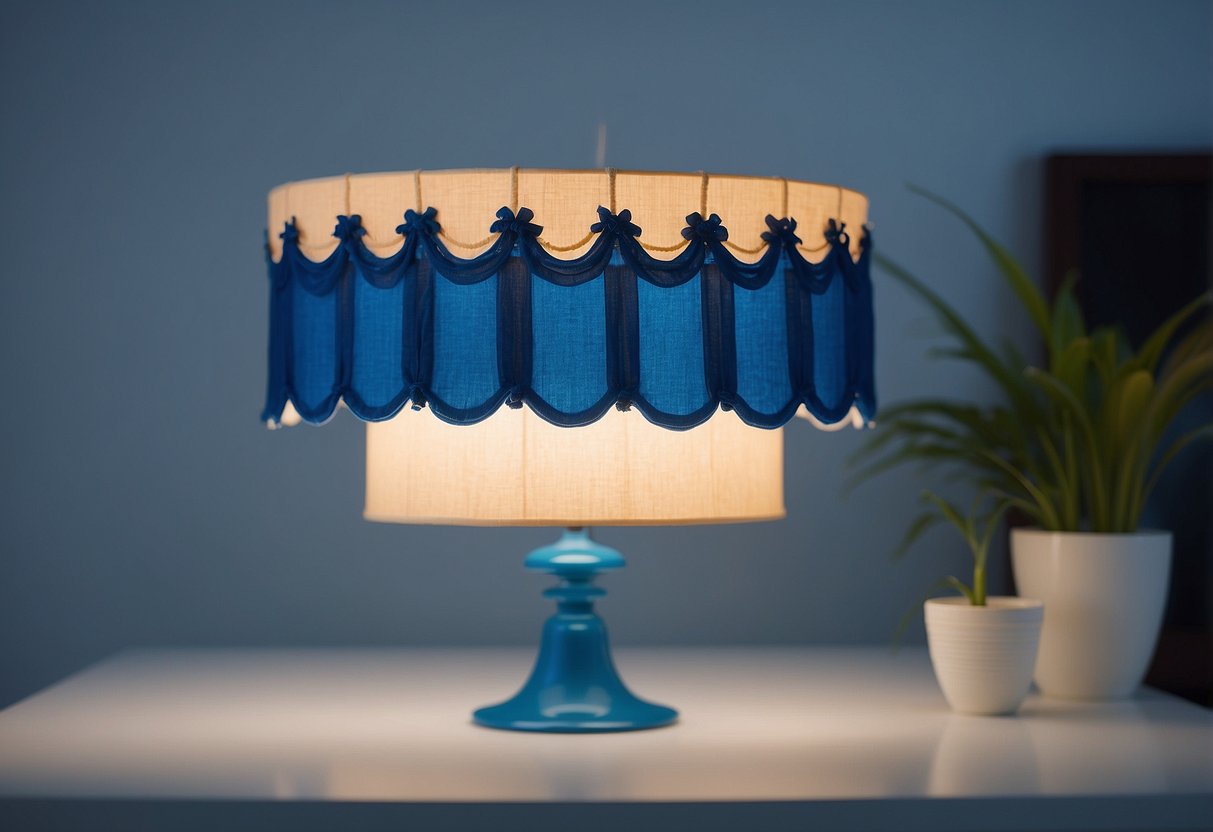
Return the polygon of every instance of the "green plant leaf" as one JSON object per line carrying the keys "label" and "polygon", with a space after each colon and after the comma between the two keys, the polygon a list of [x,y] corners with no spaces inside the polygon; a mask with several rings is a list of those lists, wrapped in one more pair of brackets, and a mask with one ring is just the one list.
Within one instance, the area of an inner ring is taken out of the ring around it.
{"label": "green plant leaf", "polygon": [[1063,507],[1059,518],[1061,531],[1079,531],[1081,520],[1081,501],[1079,463],[1073,426],[1073,415],[1064,411],[1061,415],[1062,431],[1062,453],[1064,458],[1065,480],[1067,488],[1063,500]]}
{"label": "green plant leaf", "polygon": [[925,491],[920,495],[921,499],[935,506],[941,515],[964,535],[966,531],[965,520],[957,509],[941,497],[933,492],[929,491]]}
{"label": "green plant leaf", "polygon": [[1118,401],[1106,403],[1105,407],[1114,404],[1116,429],[1113,438],[1117,445],[1122,447],[1128,444],[1132,438],[1141,428],[1154,392],[1154,381],[1152,376],[1147,370],[1137,370],[1129,375],[1120,387]]}
{"label": "green plant leaf", "polygon": [[882,424],[889,420],[897,420],[905,416],[926,419],[935,418],[952,425],[957,436],[966,434],[988,445],[996,445],[1007,442],[1022,443],[1023,435],[1020,421],[1003,408],[982,409],[976,406],[945,400],[914,400],[897,405],[893,405],[882,410]]}
{"label": "green plant leaf", "polygon": [[1154,381],[1150,372],[1140,369],[1132,372],[1114,387],[1118,394],[1115,399],[1105,400],[1102,407],[1111,412],[1115,427],[1106,448],[1105,465],[1114,482],[1113,503],[1109,519],[1114,531],[1131,533],[1138,526],[1140,506],[1139,493],[1143,486],[1143,473],[1152,451],[1152,444],[1149,440],[1151,429],[1147,415],[1154,392]]}
{"label": "green plant leaf", "polygon": [[1179,364],[1168,367],[1168,371],[1160,380],[1148,414],[1150,438],[1154,443],[1160,440],[1163,433],[1187,403],[1193,398],[1213,385],[1213,352],[1195,355]]}
{"label": "green plant leaf", "polygon": [[1003,356],[1003,362],[1009,369],[1021,371],[1031,363],[1027,361],[1019,347],[1008,339],[1001,339],[1000,346]]}
{"label": "green plant leaf", "polygon": [[1025,373],[1027,377],[1042,388],[1055,401],[1072,414],[1080,434],[1086,445],[1088,460],[1084,479],[1090,493],[1089,501],[1093,530],[1101,531],[1105,529],[1109,510],[1107,503],[1107,491],[1099,445],[1091,418],[1086,408],[1068,387],[1046,372],[1037,368],[1029,368]]}
{"label": "green plant leaf", "polygon": [[923,491],[922,499],[934,505],[937,511],[951,524],[959,531],[965,541],[968,548],[972,551],[976,543],[971,516],[962,516],[958,510],[939,495],[929,491]]}
{"label": "green plant leaf", "polygon": [[[1052,475],[1058,494],[1057,502],[1069,507],[1071,500],[1071,492],[1076,484],[1071,481],[1069,474],[1052,438],[1043,425],[1036,425],[1037,440],[1045,455],[1051,467]],[[1067,512],[1063,509],[1059,514],[1059,523],[1065,525]]]}
{"label": "green plant leaf", "polygon": [[1052,361],[1052,373],[1078,396],[1085,395],[1085,386],[1087,370],[1092,358],[1092,344],[1090,338],[1080,337],[1055,350]]}
{"label": "green plant leaf", "polygon": [[1099,327],[1090,334],[1091,348],[1090,358],[1098,372],[1101,383],[1105,386],[1110,385],[1115,375],[1119,360],[1121,331],[1111,327]]}
{"label": "green plant leaf", "polygon": [[1166,377],[1174,372],[1174,368],[1205,354],[1213,353],[1213,321],[1206,319],[1196,325],[1169,351],[1158,374],[1159,377]]}
{"label": "green plant leaf", "polygon": [[1138,352],[1138,357],[1142,367],[1153,373],[1171,340],[1182,325],[1195,314],[1209,306],[1213,300],[1213,295],[1207,292],[1188,303],[1159,326],[1149,337]]}
{"label": "green plant leaf", "polygon": [[970,216],[952,202],[926,189],[910,184],[909,189],[949,211],[971,229],[990,254],[1007,282],[1018,297],[1043,338],[1048,342],[1051,330],[1048,307],[1045,298],[1020,264]]}
{"label": "green plant leaf", "polygon": [[989,447],[999,447],[997,440],[989,441],[978,433],[935,431],[931,440],[907,432],[899,435],[900,445],[871,461],[862,460],[864,466],[852,475],[844,486],[844,494],[849,494],[860,485],[879,474],[899,466],[916,462],[936,467],[949,465],[972,468],[978,470],[988,470],[1000,468],[989,461]]}
{"label": "green plant leaf", "polygon": [[1204,424],[1186,433],[1173,442],[1161,455],[1152,468],[1149,478],[1144,486],[1142,500],[1147,500],[1164,472],[1181,451],[1193,443],[1203,439],[1213,439],[1213,424]]}
{"label": "green plant leaf", "polygon": [[948,334],[960,341],[964,349],[972,356],[971,360],[982,368],[1003,390],[1019,409],[1027,410],[1031,408],[1031,397],[1022,382],[1018,367],[1014,370],[1006,367],[995,353],[968,325],[960,314],[923,282],[892,260],[877,253],[873,260],[883,271],[907,287],[930,307]]}
{"label": "green plant leaf", "polygon": [[1043,529],[1047,531],[1056,531],[1061,529],[1051,528],[1041,520],[1039,507],[1029,501],[1005,491],[992,483],[986,482],[982,484],[988,493],[1006,503],[1013,508],[1017,508]]}
{"label": "green plant leaf", "polygon": [[1010,510],[1010,503],[1002,499],[985,518],[981,532],[981,551],[990,552],[990,545],[1003,519]]}
{"label": "green plant leaf", "polygon": [[1079,277],[1077,270],[1072,270],[1066,275],[1053,300],[1050,333],[1050,356],[1055,357],[1064,353],[1074,341],[1086,338],[1086,330],[1083,316],[1074,294],[1074,287]]}
{"label": "green plant leaf", "polygon": [[1041,525],[1048,529],[1055,529],[1061,524],[1053,501],[1049,499],[1048,495],[1021,470],[1005,460],[992,453],[986,453],[987,458],[1020,486],[1037,506],[1037,512]]}
{"label": "green plant leaf", "polygon": [[974,590],[954,576],[948,576],[945,580],[946,585],[954,589],[962,595],[967,598],[971,605],[979,606]]}

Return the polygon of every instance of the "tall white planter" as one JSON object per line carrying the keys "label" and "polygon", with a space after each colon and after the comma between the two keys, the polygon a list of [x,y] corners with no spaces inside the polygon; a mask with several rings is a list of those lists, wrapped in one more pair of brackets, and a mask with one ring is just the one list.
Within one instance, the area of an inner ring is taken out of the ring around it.
{"label": "tall white planter", "polygon": [[1018,708],[1030,688],[1041,627],[1042,608],[1039,600],[1010,597],[988,597],[986,606],[973,606],[963,597],[933,598],[925,602],[924,611],[930,656],[937,680],[950,706],[960,713],[992,715],[1011,713]]}
{"label": "tall white planter", "polygon": [[1130,696],[1142,681],[1156,646],[1168,590],[1172,540],[1170,532],[1152,531],[1127,534],[1103,534],[1013,529],[1011,535],[1012,562],[1017,588],[1023,594],[1043,600],[1046,610],[1034,678],[1042,693],[1051,696],[1084,699],[1115,699]]}

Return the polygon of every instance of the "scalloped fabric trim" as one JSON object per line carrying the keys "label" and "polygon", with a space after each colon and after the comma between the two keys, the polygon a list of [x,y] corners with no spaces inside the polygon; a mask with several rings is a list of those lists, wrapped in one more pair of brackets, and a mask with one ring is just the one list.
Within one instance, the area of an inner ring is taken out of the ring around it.
{"label": "scalloped fabric trim", "polygon": [[270,315],[269,375],[263,421],[279,425],[288,400],[305,422],[324,423],[342,402],[363,421],[388,420],[406,405],[431,408],[440,419],[460,425],[483,421],[501,406],[528,407],[548,422],[569,427],[593,423],[611,407],[639,409],[650,422],[672,429],[689,429],[711,417],[717,409],[734,410],[746,423],[763,428],[782,427],[802,405],[823,425],[839,423],[855,408],[867,423],[875,416],[870,235],[865,228],[857,260],[851,256],[846,228],[831,218],[825,231],[828,250],[820,263],[811,263],[800,254],[795,219],[766,216],[765,248],[756,262],[742,262],[723,245],[729,234],[717,215],[690,214],[682,234],[688,244],[670,260],[655,259],[637,241],[642,232],[625,209],[616,214],[600,206],[592,244],[583,255],[564,261],[543,248],[531,210],[502,207],[489,231],[498,236],[481,255],[459,259],[442,243],[436,209],[404,212],[401,249],[388,257],[375,256],[361,241],[366,232],[358,215],[336,217],[337,248],[323,261],[312,261],[301,251],[296,225],[285,223],[281,258],[269,261]]}

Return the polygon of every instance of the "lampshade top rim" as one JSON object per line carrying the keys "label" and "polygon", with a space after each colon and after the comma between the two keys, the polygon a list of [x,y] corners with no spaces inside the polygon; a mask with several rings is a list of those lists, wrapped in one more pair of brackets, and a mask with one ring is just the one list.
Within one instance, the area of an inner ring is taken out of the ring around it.
{"label": "lampshade top rim", "polygon": [[349,173],[289,181],[278,185],[270,190],[271,195],[283,189],[305,184],[338,181],[351,177],[369,177],[401,175],[444,175],[503,174],[515,171],[519,174],[607,174],[612,171],[616,176],[643,176],[700,179],[706,177],[710,179],[751,180],[771,182],[785,182],[790,185],[825,188],[855,195],[867,200],[867,196],[860,191],[834,183],[819,182],[787,177],[694,171],[657,171],[637,169],[605,168],[468,168],[422,169]]}

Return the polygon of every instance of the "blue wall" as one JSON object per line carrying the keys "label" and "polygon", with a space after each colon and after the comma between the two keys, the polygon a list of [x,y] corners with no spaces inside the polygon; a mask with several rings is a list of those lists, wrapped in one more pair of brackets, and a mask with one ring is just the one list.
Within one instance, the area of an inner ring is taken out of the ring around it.
{"label": "blue wall", "polygon": [[[878,246],[919,270],[984,329],[1019,337],[1027,331],[980,251],[950,220],[903,189],[907,179],[951,195],[1033,265],[1039,261],[1042,155],[1053,149],[1166,149],[1208,145],[1213,137],[1212,11],[1209,2],[994,3],[325,3],[6,3],[0,17],[0,280],[0,376],[7,399],[0,417],[0,704],[116,649],[135,644],[531,643],[547,610],[538,593],[545,582],[520,570],[522,554],[553,536],[549,530],[478,530],[372,525],[361,520],[363,432],[354,420],[269,434],[257,422],[265,375],[266,291],[261,249],[265,192],[286,180],[353,171],[474,166],[592,166],[597,123],[609,123],[609,163],[618,167],[746,172],[842,182],[870,194]],[[787,431],[787,521],[747,527],[604,530],[600,538],[627,551],[632,568],[609,581],[608,616],[618,643],[887,642],[896,621],[937,575],[964,567],[959,544],[943,535],[897,566],[886,560],[919,490],[910,473],[873,484],[844,502],[836,483],[859,435],[822,435],[799,423]],[[885,402],[928,391],[985,396],[980,379],[924,360],[926,317],[896,286],[877,281],[879,385]]]}

